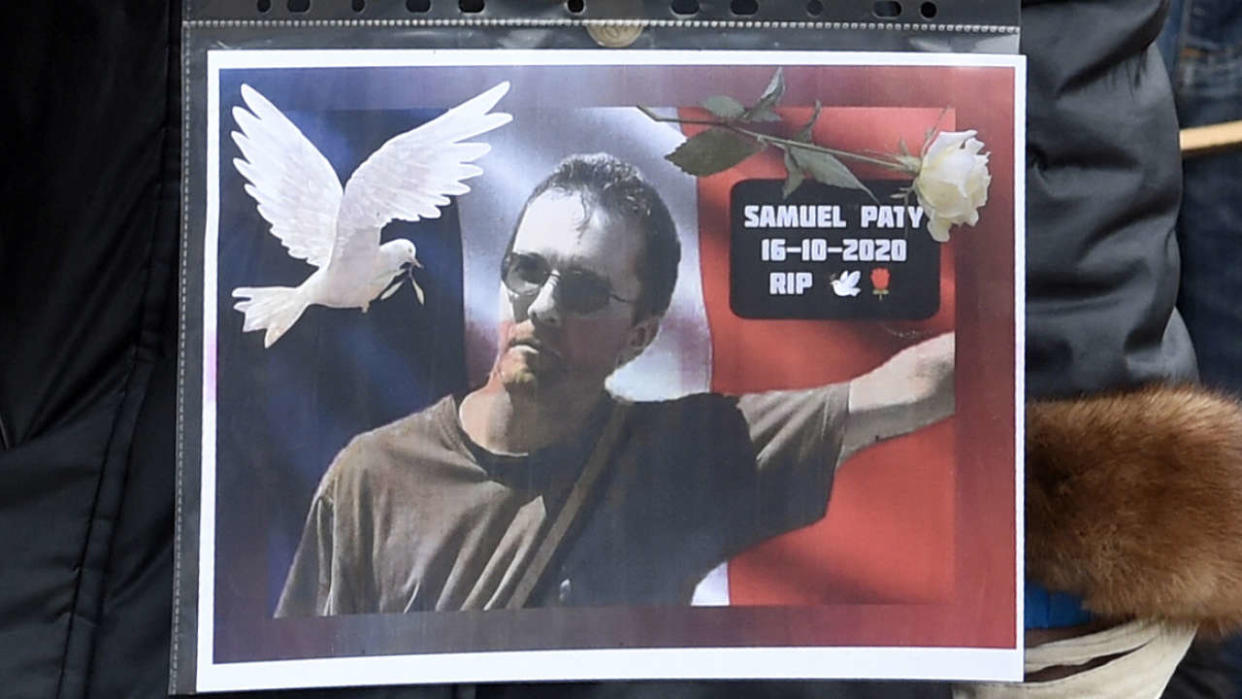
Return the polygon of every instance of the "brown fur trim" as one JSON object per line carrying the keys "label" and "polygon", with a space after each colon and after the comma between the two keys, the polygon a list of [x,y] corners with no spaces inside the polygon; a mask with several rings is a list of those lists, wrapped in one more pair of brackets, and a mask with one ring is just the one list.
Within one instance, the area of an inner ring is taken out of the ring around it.
{"label": "brown fur trim", "polygon": [[1027,407],[1026,486],[1026,555],[1028,576],[1052,589],[1081,594],[1088,609],[1107,617],[1138,617],[1197,622],[1217,631],[1242,625],[1242,408],[1233,401],[1196,387],[1154,387],[1134,392],[1069,400],[1030,402]]}

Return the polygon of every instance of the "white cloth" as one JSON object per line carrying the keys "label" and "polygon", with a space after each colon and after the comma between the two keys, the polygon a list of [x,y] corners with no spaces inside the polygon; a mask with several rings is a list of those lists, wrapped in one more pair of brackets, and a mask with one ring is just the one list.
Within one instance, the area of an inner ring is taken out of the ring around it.
{"label": "white cloth", "polygon": [[1056,666],[1078,666],[1099,658],[1118,656],[1101,665],[1060,679],[1043,682],[962,684],[954,687],[953,699],[1059,699],[1063,698],[1130,699],[1159,698],[1176,667],[1188,649],[1197,629],[1192,625],[1176,625],[1147,620],[1132,622],[1097,633],[1048,643],[1028,648],[1025,653],[1025,672],[1030,673]]}

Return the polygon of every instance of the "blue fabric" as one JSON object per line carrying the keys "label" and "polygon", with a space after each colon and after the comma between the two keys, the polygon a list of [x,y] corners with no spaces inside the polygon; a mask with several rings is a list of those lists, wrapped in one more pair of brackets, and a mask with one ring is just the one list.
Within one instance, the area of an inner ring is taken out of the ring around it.
{"label": "blue fabric", "polygon": [[[1242,148],[1209,155],[1189,157],[1184,163],[1184,194],[1177,228],[1183,263],[1178,304],[1195,345],[1202,382],[1242,396],[1242,195]],[[1172,0],[1169,16],[1158,43],[1173,84],[1180,126],[1186,128],[1242,119],[1242,4],[1234,0]],[[1242,635],[1234,635],[1224,643],[1222,663],[1236,686],[1242,687]]]}
{"label": "blue fabric", "polygon": [[1025,591],[1025,629],[1041,629],[1071,627],[1089,623],[1093,617],[1082,605],[1081,599],[1076,596],[1060,592],[1051,592],[1037,583],[1027,580]]}
{"label": "blue fabric", "polygon": [[[1184,196],[1178,224],[1183,266],[1178,304],[1189,329],[1198,357],[1201,379],[1208,385],[1242,395],[1242,248],[1242,148],[1211,155],[1191,157],[1184,162]],[[1180,125],[1184,128],[1242,119],[1242,4],[1234,0],[1173,0],[1169,18],[1158,43],[1173,82]]]}

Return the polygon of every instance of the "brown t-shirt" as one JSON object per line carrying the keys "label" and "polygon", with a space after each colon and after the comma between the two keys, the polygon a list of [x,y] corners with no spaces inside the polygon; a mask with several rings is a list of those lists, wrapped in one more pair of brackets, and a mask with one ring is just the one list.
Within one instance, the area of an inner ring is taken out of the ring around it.
{"label": "brown t-shirt", "polygon": [[[510,598],[544,533],[589,456],[613,403],[603,401],[577,440],[520,457],[493,455],[472,442],[460,427],[457,397],[450,396],[421,412],[356,437],[336,458],[319,485],[276,613],[280,616],[502,608]],[[670,401],[633,403],[628,408],[619,443],[574,533],[530,601],[532,605],[639,605],[688,603],[697,582],[716,564],[766,538],[810,523],[823,516],[838,457],[848,398],[847,384],[814,389],[755,394],[734,398],[704,393]]]}

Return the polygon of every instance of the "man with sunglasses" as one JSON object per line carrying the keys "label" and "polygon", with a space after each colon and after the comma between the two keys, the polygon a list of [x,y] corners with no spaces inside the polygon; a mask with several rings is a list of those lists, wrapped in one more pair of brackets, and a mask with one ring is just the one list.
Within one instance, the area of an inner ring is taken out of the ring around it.
{"label": "man with sunglasses", "polygon": [[655,338],[675,285],[680,248],[673,220],[658,193],[632,166],[608,155],[571,156],[534,190],[519,217],[500,270],[506,303],[498,354],[486,384],[464,395],[447,397],[426,410],[355,438],[337,457],[319,487],[277,611],[279,616],[562,605],[687,605],[699,580],[717,564],[766,538],[809,524],[825,513],[836,465],[858,449],[942,419],[953,412],[953,336],[947,334],[903,351],[875,370],[842,385],[732,397],[704,393],[660,402],[625,402],[604,390],[608,375],[643,352]]}

